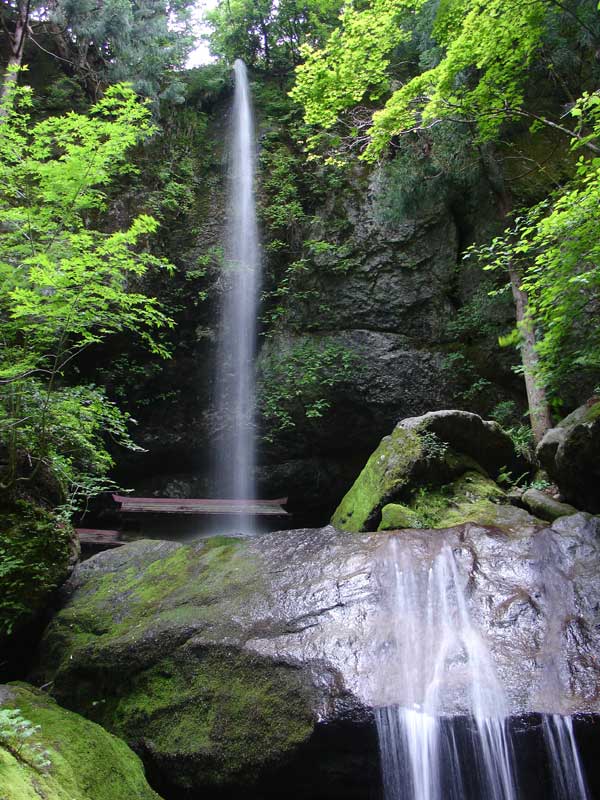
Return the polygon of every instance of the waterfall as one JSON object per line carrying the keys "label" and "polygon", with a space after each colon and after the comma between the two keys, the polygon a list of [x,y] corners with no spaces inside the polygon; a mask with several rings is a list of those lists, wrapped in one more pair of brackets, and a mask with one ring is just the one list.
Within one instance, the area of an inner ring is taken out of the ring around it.
{"label": "waterfall", "polygon": [[[225,262],[222,277],[222,293],[216,375],[216,411],[219,433],[216,443],[215,474],[215,490],[219,498],[251,499],[255,497],[254,377],[258,299],[261,261],[254,189],[255,165],[255,136],[250,91],[245,64],[239,59],[234,63],[235,89],[231,124],[228,184],[228,223],[224,250]],[[251,520],[245,519],[241,522],[246,529]]]}
{"label": "waterfall", "polygon": [[562,716],[558,714],[548,714],[543,716],[543,733],[549,755],[549,759],[552,775],[554,800],[588,800],[589,796],[585,779],[574,734],[572,718],[568,716]]}
{"label": "waterfall", "polygon": [[[389,800],[521,800],[509,727],[510,710],[488,646],[470,615],[466,590],[467,577],[461,577],[458,559],[445,541],[428,543],[433,552],[427,559],[414,549],[414,543],[393,539],[389,541],[383,587],[387,603],[376,691],[380,701],[376,714],[385,798]],[[589,800],[569,716],[544,715],[542,726],[550,763],[555,800]]]}

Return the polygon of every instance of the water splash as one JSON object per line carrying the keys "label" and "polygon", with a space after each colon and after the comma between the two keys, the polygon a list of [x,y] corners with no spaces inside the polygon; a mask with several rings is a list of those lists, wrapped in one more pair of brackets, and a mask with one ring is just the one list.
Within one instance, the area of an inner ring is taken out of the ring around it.
{"label": "water splash", "polygon": [[[245,64],[239,59],[234,63],[235,87],[231,128],[231,145],[229,158],[228,225],[225,249],[225,260],[217,358],[216,397],[216,415],[221,432],[216,443],[215,489],[218,497],[241,499],[255,498],[255,467],[254,400],[255,392],[254,369],[256,346],[256,331],[261,259],[254,188],[255,166],[255,135],[250,90]],[[247,530],[251,520],[238,518],[239,525]]]}

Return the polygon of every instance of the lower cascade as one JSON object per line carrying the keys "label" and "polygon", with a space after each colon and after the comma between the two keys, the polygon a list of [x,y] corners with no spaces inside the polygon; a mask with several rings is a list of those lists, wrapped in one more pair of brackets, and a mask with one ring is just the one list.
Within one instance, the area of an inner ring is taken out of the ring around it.
{"label": "lower cascade", "polygon": [[[446,541],[436,545],[429,559],[416,552],[414,544],[394,539],[388,544],[389,562],[384,565],[383,592],[387,599],[379,674],[374,683],[383,703],[377,706],[376,715],[385,799],[390,800],[522,800],[515,762],[515,745],[510,734],[508,702],[486,641],[470,615],[468,601],[469,578],[460,573],[460,550],[454,551]],[[542,728],[552,782],[554,800],[585,800],[589,797],[573,731],[572,717],[546,713],[542,717]]]}

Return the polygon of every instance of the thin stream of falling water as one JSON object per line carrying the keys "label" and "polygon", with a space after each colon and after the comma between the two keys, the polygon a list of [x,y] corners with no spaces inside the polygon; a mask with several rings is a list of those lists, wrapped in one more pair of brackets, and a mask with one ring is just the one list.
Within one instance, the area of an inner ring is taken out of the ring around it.
{"label": "thin stream of falling water", "polygon": [[544,715],[542,723],[544,736],[549,755],[553,781],[554,800],[589,800],[589,795],[574,735],[572,717],[555,714],[549,715]]}
{"label": "thin stream of falling water", "polygon": [[[232,114],[229,174],[228,228],[225,248],[224,289],[222,296],[216,373],[216,416],[222,431],[216,442],[215,467],[215,488],[217,496],[222,498],[251,499],[256,497],[255,485],[254,382],[257,318],[261,260],[254,188],[255,168],[255,135],[249,83],[245,65],[239,58],[234,64],[235,90]],[[248,517],[238,520],[247,531],[252,520]]]}

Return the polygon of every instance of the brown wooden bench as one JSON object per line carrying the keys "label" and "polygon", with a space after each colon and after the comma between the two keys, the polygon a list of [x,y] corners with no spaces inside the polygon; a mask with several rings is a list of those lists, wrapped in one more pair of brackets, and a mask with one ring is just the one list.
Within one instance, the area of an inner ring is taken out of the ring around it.
{"label": "brown wooden bench", "polygon": [[139,514],[148,513],[152,514],[195,515],[232,514],[255,516],[290,516],[283,507],[287,502],[287,498],[281,498],[274,500],[235,500],[213,499],[154,498],[143,498],[113,494],[113,499],[119,506],[122,513]]}

